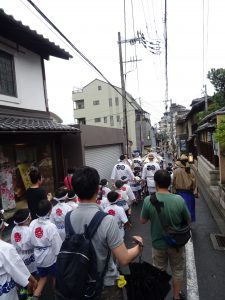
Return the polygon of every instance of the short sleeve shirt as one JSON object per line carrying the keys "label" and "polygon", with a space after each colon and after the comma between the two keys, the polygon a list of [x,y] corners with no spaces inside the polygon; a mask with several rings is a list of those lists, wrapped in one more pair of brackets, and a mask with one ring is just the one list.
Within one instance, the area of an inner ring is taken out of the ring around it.
{"label": "short sleeve shirt", "polygon": [[[173,194],[156,193],[158,201],[163,202],[165,206],[161,210],[162,218],[165,218],[170,225],[176,228],[181,224],[182,220],[187,221],[190,219],[190,215],[188,209],[184,200],[181,196]],[[150,197],[149,196],[144,199],[144,201],[141,213],[141,217],[146,220],[150,220],[151,224],[151,230],[152,244],[155,249],[164,250],[168,248],[168,245],[164,239],[163,234],[163,230],[159,218],[158,214],[155,208],[150,201]]]}
{"label": "short sleeve shirt", "polygon": [[[103,219],[94,236],[92,240],[96,252],[98,268],[99,272],[102,272],[104,268],[109,248],[111,250],[119,246],[123,243],[123,239],[121,236],[118,225],[114,217],[109,215]],[[84,233],[84,226],[89,224],[92,219],[97,211],[101,210],[99,206],[93,203],[79,203],[79,204],[76,210],[72,211],[70,218],[71,223],[74,230],[77,234]],[[115,281],[118,277],[118,273],[117,268],[113,261],[111,256],[106,274],[104,280],[104,284],[107,286],[114,285]]]}

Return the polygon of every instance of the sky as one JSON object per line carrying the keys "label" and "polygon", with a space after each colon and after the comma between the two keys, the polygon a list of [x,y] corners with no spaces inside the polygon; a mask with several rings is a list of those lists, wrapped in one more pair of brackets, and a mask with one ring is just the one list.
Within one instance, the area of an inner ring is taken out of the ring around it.
{"label": "sky", "polygon": [[[165,109],[165,75],[164,58],[165,54],[164,45],[164,0],[32,0],[44,13],[67,37],[104,75],[114,85],[121,86],[118,43],[118,32],[121,32],[122,40],[136,38],[138,30],[144,34],[146,40],[153,42],[159,39],[161,46],[161,55],[154,55],[139,42],[134,45],[122,43],[123,61],[129,61],[136,57],[139,61],[135,63],[123,63],[126,80],[126,89],[137,101],[141,101],[142,108],[150,113],[152,125],[156,124],[162,116]],[[225,44],[224,40],[225,32],[225,0],[167,0],[168,34],[168,98],[174,102],[189,107],[193,99],[202,97],[203,84],[206,83],[208,94],[212,95],[214,91],[212,86],[206,78],[207,71],[213,68],[225,68]],[[72,50],[62,38],[55,34],[53,30],[30,5],[26,0],[0,0],[0,6],[7,14],[11,14],[16,19],[36,30],[72,54],[73,58],[68,61],[52,57],[45,62],[47,82],[47,88],[50,110],[60,116],[65,124],[73,123],[73,113],[72,90],[83,87],[96,78],[103,80],[101,76],[95,71],[76,53]],[[203,58],[203,14],[204,20],[204,61]]]}

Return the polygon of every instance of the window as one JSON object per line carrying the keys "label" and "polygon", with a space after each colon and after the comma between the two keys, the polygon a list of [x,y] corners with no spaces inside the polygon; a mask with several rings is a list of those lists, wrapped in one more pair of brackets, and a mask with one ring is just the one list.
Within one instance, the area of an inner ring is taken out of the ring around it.
{"label": "window", "polygon": [[93,103],[93,105],[99,105],[100,103],[100,101],[98,100],[94,100]]}
{"label": "window", "polygon": [[101,118],[96,118],[94,119],[95,123],[101,122]]}
{"label": "window", "polygon": [[109,98],[109,106],[112,107],[112,98]]}
{"label": "window", "polygon": [[84,99],[80,100],[77,100],[76,103],[76,109],[84,109]]}
{"label": "window", "polygon": [[112,116],[110,116],[110,125],[113,126],[114,126],[114,117]]}
{"label": "window", "polygon": [[107,117],[104,117],[104,123],[107,123]]}
{"label": "window", "polygon": [[117,115],[116,118],[117,118],[117,122],[120,122],[120,115]]}
{"label": "window", "polygon": [[119,98],[117,97],[115,97],[115,105],[118,106],[119,106]]}
{"label": "window", "polygon": [[79,125],[85,125],[86,123],[86,122],[85,118],[80,118],[78,119],[77,120]]}
{"label": "window", "polygon": [[15,76],[14,63],[13,56],[7,53],[0,50],[0,94],[9,95],[7,96],[12,96],[16,97],[16,87]]}
{"label": "window", "polygon": [[99,91],[103,89],[102,88],[101,86],[98,86],[98,89]]}

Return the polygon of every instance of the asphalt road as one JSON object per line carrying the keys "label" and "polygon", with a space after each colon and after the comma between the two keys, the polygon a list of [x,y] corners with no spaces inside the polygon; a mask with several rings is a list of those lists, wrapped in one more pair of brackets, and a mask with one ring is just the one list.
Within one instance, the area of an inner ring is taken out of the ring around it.
{"label": "asphalt road", "polygon": [[[189,267],[192,269],[195,265],[197,274],[196,283],[197,283],[198,295],[194,297],[187,293],[187,287],[190,293],[192,286],[194,279],[189,277],[188,287],[186,279],[185,279],[183,291],[187,294],[187,300],[225,300],[225,252],[216,250],[213,247],[210,237],[210,233],[220,233],[217,225],[205,201],[201,198],[198,199],[196,199],[196,223],[192,225],[192,229],[194,252],[194,258],[195,256],[194,265]],[[140,224],[139,219],[142,202],[138,206],[133,206],[132,215],[132,229],[126,232],[125,242],[128,248],[132,246],[132,235],[141,235],[144,240],[144,247],[142,257],[143,260],[151,263],[151,251],[150,228],[149,223],[144,225]],[[42,299],[46,300],[50,300],[54,299],[51,287],[48,285],[43,294]],[[172,293],[170,292],[165,300],[172,300]],[[129,268],[124,268],[123,272],[129,272]],[[154,300],[153,298],[148,300]],[[170,270],[168,270],[169,274]]]}

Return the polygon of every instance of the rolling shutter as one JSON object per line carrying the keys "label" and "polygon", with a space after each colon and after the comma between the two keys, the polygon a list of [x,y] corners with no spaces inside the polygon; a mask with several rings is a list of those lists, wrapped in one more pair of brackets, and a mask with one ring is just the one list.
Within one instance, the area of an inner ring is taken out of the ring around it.
{"label": "rolling shutter", "polygon": [[120,144],[118,145],[114,145],[97,147],[93,147],[85,148],[85,165],[88,166],[92,167],[98,170],[101,179],[105,178],[109,181],[110,181],[112,170],[114,166],[118,161],[119,158],[122,153],[122,148]]}

